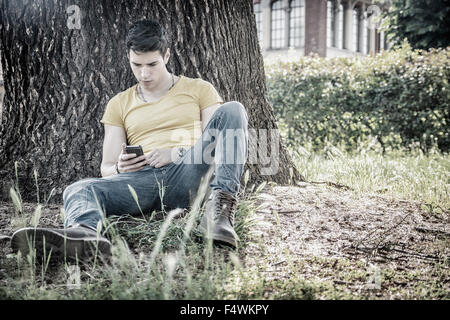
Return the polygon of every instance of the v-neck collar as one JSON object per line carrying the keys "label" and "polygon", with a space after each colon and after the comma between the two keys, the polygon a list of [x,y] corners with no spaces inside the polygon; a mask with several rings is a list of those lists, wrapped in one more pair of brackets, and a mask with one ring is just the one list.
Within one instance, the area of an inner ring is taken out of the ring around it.
{"label": "v-neck collar", "polygon": [[180,75],[178,80],[175,83],[165,94],[161,96],[158,100],[152,101],[147,102],[141,99],[137,91],[138,85],[140,83],[137,83],[134,87],[133,92],[134,90],[134,96],[137,101],[142,104],[154,104],[159,102],[163,99],[171,95],[180,82],[181,81],[185,78],[184,77],[183,75]]}

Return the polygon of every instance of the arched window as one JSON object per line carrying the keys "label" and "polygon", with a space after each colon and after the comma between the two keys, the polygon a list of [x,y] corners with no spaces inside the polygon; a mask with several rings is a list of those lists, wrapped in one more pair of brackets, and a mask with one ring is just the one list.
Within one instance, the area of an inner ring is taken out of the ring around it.
{"label": "arched window", "polygon": [[262,41],[262,14],[261,5],[260,1],[254,1],[254,11],[256,23],[257,30],[257,34],[259,42],[260,44]]}
{"label": "arched window", "polygon": [[272,3],[271,12],[271,48],[280,48],[284,46],[285,39],[284,35],[285,31],[285,11],[283,7],[283,1],[279,0]]}
{"label": "arched window", "polygon": [[305,18],[305,10],[304,12],[305,7],[304,0],[290,0],[290,14],[289,21],[290,25],[289,36],[289,47],[298,47],[304,45],[304,40]]}

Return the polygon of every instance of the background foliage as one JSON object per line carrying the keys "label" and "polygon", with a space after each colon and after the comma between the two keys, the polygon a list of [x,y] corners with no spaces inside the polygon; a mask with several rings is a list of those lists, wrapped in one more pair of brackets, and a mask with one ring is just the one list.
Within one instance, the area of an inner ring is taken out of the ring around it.
{"label": "background foliage", "polygon": [[389,11],[385,14],[390,28],[386,30],[393,43],[401,44],[405,37],[414,49],[442,48],[450,45],[450,39],[447,34],[450,34],[450,0],[391,0],[392,5]]}
{"label": "background foliage", "polygon": [[295,62],[266,65],[268,95],[277,117],[282,134],[290,147],[309,146],[308,150],[320,150],[332,146],[348,151],[356,151],[362,145],[371,148],[379,148],[383,151],[420,147],[425,153],[436,147],[447,153],[450,147],[448,127],[450,105],[450,49],[414,50],[406,43],[398,49],[361,59],[339,57],[330,59],[315,57],[304,57]]}

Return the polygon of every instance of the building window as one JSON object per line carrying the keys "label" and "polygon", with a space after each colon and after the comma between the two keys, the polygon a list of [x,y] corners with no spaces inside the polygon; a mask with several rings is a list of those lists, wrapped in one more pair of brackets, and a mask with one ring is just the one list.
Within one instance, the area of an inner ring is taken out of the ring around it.
{"label": "building window", "polygon": [[335,2],[331,0],[328,0],[327,3],[327,47],[331,47],[336,45],[335,40],[336,35],[335,28],[335,21],[336,17],[335,12]]}
{"label": "building window", "polygon": [[304,33],[305,19],[305,15],[304,8],[305,10],[304,0],[291,0],[290,3],[289,29],[289,47],[298,47],[304,45]]}
{"label": "building window", "polygon": [[369,37],[368,23],[366,18],[364,18],[362,22],[363,24],[362,31],[363,31],[361,47],[361,52],[364,54],[368,54],[368,35]]}
{"label": "building window", "polygon": [[375,51],[376,53],[380,52],[381,44],[381,35],[379,31],[377,29],[375,32]]}
{"label": "building window", "polygon": [[384,47],[383,45],[384,50],[389,50],[389,43],[388,38],[386,32],[384,35]]}
{"label": "building window", "polygon": [[338,25],[337,36],[336,43],[337,41],[337,46],[339,49],[343,49],[344,45],[344,8],[342,4],[340,4],[338,8],[338,12],[337,17],[338,15]]}
{"label": "building window", "polygon": [[254,1],[254,10],[255,18],[256,22],[257,32],[258,39],[260,44],[262,43],[262,14],[260,1]]}
{"label": "building window", "polygon": [[370,53],[371,41],[371,30],[368,26],[366,29],[367,30],[366,45],[366,53],[368,54]]}
{"label": "building window", "polygon": [[283,7],[283,1],[279,0],[272,3],[271,12],[271,48],[280,48],[284,47],[285,39],[285,11]]}
{"label": "building window", "polygon": [[355,52],[359,52],[361,51],[360,46],[360,12],[358,8],[355,8],[353,11],[353,21],[352,25],[353,31],[352,29],[353,37],[353,49]]}

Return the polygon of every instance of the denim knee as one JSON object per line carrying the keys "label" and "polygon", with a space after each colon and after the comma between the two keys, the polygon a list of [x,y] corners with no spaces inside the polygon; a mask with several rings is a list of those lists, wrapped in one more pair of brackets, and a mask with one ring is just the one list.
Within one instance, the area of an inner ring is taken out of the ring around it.
{"label": "denim knee", "polygon": [[217,111],[224,112],[227,116],[228,117],[238,122],[238,123],[242,122],[242,126],[247,126],[248,122],[248,116],[246,111],[244,107],[240,102],[236,101],[230,101],[232,102],[223,103],[225,104],[221,105]]}
{"label": "denim knee", "polygon": [[86,179],[83,179],[73,183],[65,188],[64,192],[63,193],[63,202],[65,203],[70,195],[74,193],[79,193],[78,192],[87,188],[93,184],[94,184],[95,180],[96,179],[90,178]]}

